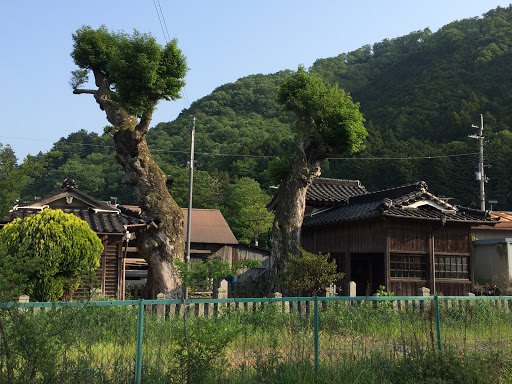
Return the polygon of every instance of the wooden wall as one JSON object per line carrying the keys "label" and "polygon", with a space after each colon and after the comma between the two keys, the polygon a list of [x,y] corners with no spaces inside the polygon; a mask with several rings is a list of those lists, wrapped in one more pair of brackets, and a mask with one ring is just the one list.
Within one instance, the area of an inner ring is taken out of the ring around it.
{"label": "wooden wall", "polygon": [[[122,292],[120,291],[122,270],[122,250],[123,238],[121,234],[111,234],[109,235],[99,235],[103,245],[104,249],[100,259],[100,266],[94,271],[97,281],[99,292],[103,297],[115,298],[120,299],[122,296]],[[84,281],[75,292],[73,296],[76,297],[84,297],[88,296],[91,285],[91,281]]]}
{"label": "wooden wall", "polygon": [[[389,290],[398,295],[416,295],[419,287],[433,287],[432,270],[432,244],[434,244],[434,255],[439,256],[460,256],[469,258],[470,274],[470,279],[442,279],[436,278],[435,287],[437,292],[441,292],[446,295],[461,295],[470,291],[472,287],[473,275],[472,264],[472,249],[470,225],[463,223],[447,223],[443,226],[438,220],[411,220],[379,217],[371,220],[363,220],[346,223],[325,225],[312,227],[303,227],[301,237],[303,247],[307,250],[313,252],[329,253],[336,257],[341,270],[347,273],[346,281],[351,278],[350,259],[356,255],[381,253],[384,258],[384,268],[385,284]],[[426,262],[426,278],[391,278],[390,269],[390,253],[418,255],[424,255]]]}
{"label": "wooden wall", "polygon": [[101,284],[102,295],[111,298],[118,298],[119,288],[120,273],[122,249],[122,236],[111,235],[103,242],[104,248],[100,268],[102,277]]}
{"label": "wooden wall", "polygon": [[356,221],[348,223],[335,224],[310,227],[303,227],[302,232],[302,245],[306,250],[314,252],[331,253],[358,252],[384,252],[386,245],[385,222],[381,220]]}

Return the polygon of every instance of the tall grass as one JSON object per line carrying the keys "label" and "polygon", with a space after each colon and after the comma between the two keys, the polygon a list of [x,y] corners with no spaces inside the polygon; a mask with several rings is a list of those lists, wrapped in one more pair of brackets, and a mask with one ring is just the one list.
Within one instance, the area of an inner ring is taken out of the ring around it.
{"label": "tall grass", "polygon": [[[144,317],[142,354],[143,382],[152,383],[232,383],[483,383],[512,383],[512,313],[508,307],[496,302],[475,302],[449,305],[444,302],[441,308],[442,351],[438,351],[433,306],[394,308],[390,302],[371,302],[348,304],[340,302],[330,302],[323,305],[319,320],[319,348],[320,364],[317,377],[314,366],[314,324],[312,316],[286,312],[276,303],[266,304],[258,310],[221,310],[218,317],[187,316],[188,337],[185,338],[183,317],[173,314],[162,320],[148,310]],[[137,308],[128,306],[54,308],[43,310],[12,308],[0,308],[0,383],[131,383],[134,373],[137,325]]]}

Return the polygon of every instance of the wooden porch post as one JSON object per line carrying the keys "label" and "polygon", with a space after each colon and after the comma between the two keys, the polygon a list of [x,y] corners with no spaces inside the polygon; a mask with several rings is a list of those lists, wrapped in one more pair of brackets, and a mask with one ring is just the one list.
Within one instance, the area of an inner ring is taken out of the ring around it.
{"label": "wooden porch post", "polygon": [[345,284],[344,288],[348,294],[349,291],[349,284],[352,279],[351,272],[351,255],[350,253],[347,249],[344,253],[344,262],[345,280]]}
{"label": "wooden porch post", "polygon": [[434,254],[434,230],[435,229],[431,228],[428,236],[427,243],[428,252],[427,253],[428,257],[427,258],[427,270],[429,275],[428,278],[429,283],[429,287],[433,295],[434,293],[435,295],[434,288],[435,290],[434,283],[434,272],[435,274],[434,267],[435,269],[434,259],[435,255]]}
{"label": "wooden porch post", "polygon": [[390,252],[391,242],[390,233],[390,229],[388,225],[386,225],[385,230],[386,236],[385,251],[384,255],[385,259],[384,262],[385,284],[386,289],[390,292],[392,290],[390,278]]}

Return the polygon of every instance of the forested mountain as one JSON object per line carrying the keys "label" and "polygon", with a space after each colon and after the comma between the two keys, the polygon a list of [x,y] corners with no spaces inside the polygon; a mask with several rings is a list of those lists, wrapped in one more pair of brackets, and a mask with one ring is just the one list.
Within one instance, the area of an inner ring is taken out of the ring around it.
{"label": "forested mountain", "polygon": [[[490,180],[486,187],[488,199],[498,199],[497,209],[512,209],[512,199],[509,195],[511,179],[506,176],[511,164],[512,88],[512,7],[493,9],[481,17],[452,22],[434,33],[427,29],[389,40],[385,40],[336,57],[317,60],[310,70],[319,74],[329,83],[339,83],[360,105],[369,133],[366,150],[355,155],[353,160],[331,160],[324,176],[359,179],[371,190],[422,180],[427,181],[433,193],[454,198],[454,202],[475,207],[478,200],[478,184],[475,179],[478,155],[477,141],[467,137],[475,132],[471,125],[480,123],[479,113],[484,114],[486,167]],[[281,72],[276,74],[250,76],[218,88],[210,95],[196,102],[174,122],[158,125],[152,132],[151,138],[154,149],[174,149],[187,143],[191,116],[198,115],[197,152],[217,153],[198,157],[198,167],[209,171],[220,169],[228,171],[231,176],[250,176],[264,185],[273,182],[268,171],[270,159],[264,158],[239,158],[225,154],[271,155],[283,158],[293,149],[293,127],[291,117],[282,113],[275,103],[276,87],[287,73]],[[163,159],[171,163],[179,157],[169,151]],[[396,161],[389,158],[405,158]]]}
{"label": "forested mountain", "polygon": [[[484,114],[485,156],[486,172],[490,180],[486,186],[487,198],[499,200],[493,209],[512,210],[510,169],[512,165],[512,11],[510,7],[493,9],[481,17],[452,22],[434,33],[427,29],[362,47],[355,51],[316,61],[309,70],[318,74],[328,83],[344,88],[360,106],[369,133],[364,150],[347,159],[330,159],[321,176],[358,179],[370,190],[394,187],[403,184],[424,180],[435,195],[454,198],[449,202],[476,207],[479,200],[478,184],[475,179],[478,160],[478,142],[467,136],[476,132],[470,125],[480,123],[480,114]],[[159,124],[148,133],[148,142],[157,161],[166,173],[175,176],[170,192],[182,206],[186,204],[188,172],[185,168],[189,157],[191,119],[196,116],[196,185],[194,207],[225,207],[229,189],[239,179],[247,177],[258,181],[264,190],[278,182],[279,170],[295,150],[293,116],[283,112],[276,102],[277,88],[290,71],[285,71],[269,75],[252,75],[222,86],[207,96],[195,102],[173,122]],[[111,138],[79,131],[56,143],[54,150],[63,155],[52,159],[47,167],[47,177],[25,188],[22,197],[29,198],[55,190],[66,177],[74,177],[82,190],[107,201],[115,195],[121,203],[131,203],[131,191],[121,184],[122,171],[115,161]]]}

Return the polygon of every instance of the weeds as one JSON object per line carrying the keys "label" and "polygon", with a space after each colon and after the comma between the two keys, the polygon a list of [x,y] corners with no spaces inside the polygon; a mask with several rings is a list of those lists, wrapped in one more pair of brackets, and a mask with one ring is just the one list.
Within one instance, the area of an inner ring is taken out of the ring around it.
{"label": "weeds", "polygon": [[[378,302],[367,300],[359,303],[337,302],[324,302],[321,307],[319,323],[319,346],[320,370],[316,382],[314,368],[314,326],[311,311],[287,313],[280,302],[266,303],[256,308],[236,309],[230,306],[220,310],[218,317],[200,317],[190,312],[187,319],[188,343],[185,338],[182,315],[171,314],[166,318],[160,318],[147,307],[143,325],[143,382],[154,383],[314,383],[512,383],[512,331],[509,326],[512,316],[507,302],[491,301],[443,301],[441,307],[442,351],[438,351],[433,307],[428,301],[420,305],[406,305],[399,309],[389,301]],[[42,309],[0,308],[0,383],[107,383],[132,382],[134,369],[137,322],[137,311],[134,307],[114,305]]]}

